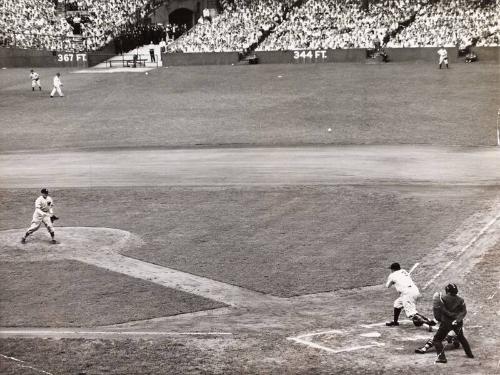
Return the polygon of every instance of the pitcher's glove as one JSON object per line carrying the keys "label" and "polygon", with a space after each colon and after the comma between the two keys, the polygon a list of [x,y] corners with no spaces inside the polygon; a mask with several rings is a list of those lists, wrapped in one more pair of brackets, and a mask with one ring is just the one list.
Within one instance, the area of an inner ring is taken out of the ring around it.
{"label": "pitcher's glove", "polygon": [[56,217],[58,216],[52,215],[50,219],[52,223],[60,218]]}

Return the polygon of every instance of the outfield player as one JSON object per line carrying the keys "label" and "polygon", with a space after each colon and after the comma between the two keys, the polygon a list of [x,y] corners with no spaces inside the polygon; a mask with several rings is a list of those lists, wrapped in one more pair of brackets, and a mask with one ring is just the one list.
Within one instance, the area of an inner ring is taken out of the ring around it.
{"label": "outfield player", "polygon": [[398,326],[399,324],[398,319],[401,312],[404,308],[406,316],[412,320],[415,326],[421,326],[425,323],[430,327],[436,324],[436,323],[419,314],[416,308],[416,302],[420,296],[420,293],[418,288],[407,271],[401,268],[399,263],[394,263],[390,265],[391,272],[386,283],[386,287],[388,288],[394,285],[395,289],[401,294],[394,302],[394,312],[393,321],[387,322],[386,326]]}
{"label": "outfield player", "polygon": [[60,74],[59,72],[54,76],[53,81],[53,89],[51,92],[50,97],[52,98],[56,92],[56,90],[60,97],[64,97],[64,95],[61,89],[61,88],[63,85],[60,79]]}
{"label": "outfield player", "polygon": [[40,190],[42,195],[37,198],[35,202],[35,210],[33,214],[31,225],[21,240],[21,243],[25,244],[28,236],[39,229],[42,223],[44,224],[51,236],[51,243],[56,244],[55,235],[53,224],[53,220],[56,220],[57,218],[54,214],[54,207],[52,198],[49,195],[48,189],[44,188]]}
{"label": "outfield player", "polygon": [[441,70],[443,62],[445,64],[447,69],[449,68],[448,59],[448,54],[446,49],[442,46],[441,47],[437,52],[439,56],[439,70],[440,68]]}
{"label": "outfield player", "polygon": [[32,89],[32,91],[35,91],[35,87],[38,86],[38,87],[41,92],[42,89],[40,81],[40,77],[39,74],[32,69],[31,68],[30,74]]}

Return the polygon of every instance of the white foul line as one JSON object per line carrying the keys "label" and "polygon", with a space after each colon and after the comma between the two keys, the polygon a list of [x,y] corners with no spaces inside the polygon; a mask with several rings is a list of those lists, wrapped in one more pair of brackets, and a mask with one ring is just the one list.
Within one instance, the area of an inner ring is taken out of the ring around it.
{"label": "white foul line", "polygon": [[[500,217],[500,214],[494,218],[487,224],[481,230],[475,237],[471,239],[467,245],[456,254],[455,258],[457,258],[462,254],[476,242]],[[427,289],[435,280],[438,277],[454,262],[453,260],[449,262],[442,269],[427,282],[423,288],[423,290]]]}
{"label": "white foul line", "polygon": [[4,334],[7,335],[142,335],[162,336],[189,335],[198,335],[196,336],[210,335],[214,336],[219,335],[232,335],[232,333],[226,332],[158,332],[136,331],[70,331],[48,330],[1,330],[0,335]]}
{"label": "white foul line", "polygon": [[344,332],[340,330],[330,330],[328,331],[324,331],[320,332],[312,333],[296,336],[296,338],[301,339],[308,337],[310,337],[327,334],[341,334]]}
{"label": "white foul line", "polygon": [[26,368],[42,373],[48,375],[54,375],[50,373],[45,371],[28,365],[24,365],[23,363],[27,363],[23,361],[16,358],[0,354],[1,357],[12,360],[16,362],[17,362],[20,367]]}
{"label": "white foul line", "polygon": [[423,290],[427,289],[444,271],[449,268],[450,265],[454,263],[454,260],[453,260],[449,262],[437,273],[427,282],[423,288]]}

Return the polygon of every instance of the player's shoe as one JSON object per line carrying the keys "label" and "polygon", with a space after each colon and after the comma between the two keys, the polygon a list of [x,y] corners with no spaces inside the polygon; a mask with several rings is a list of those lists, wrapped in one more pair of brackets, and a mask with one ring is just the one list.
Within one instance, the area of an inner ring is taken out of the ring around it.
{"label": "player's shoe", "polygon": [[51,242],[51,244],[57,244],[57,241],[54,239],[52,239]]}
{"label": "player's shoe", "polygon": [[35,91],[35,89],[36,88],[32,87],[32,91]]}
{"label": "player's shoe", "polygon": [[443,355],[439,355],[435,362],[436,363],[447,363],[447,360],[445,356]]}
{"label": "player's shoe", "polygon": [[467,354],[467,357],[472,359],[475,358],[473,354],[472,353],[468,353],[470,354]]}
{"label": "player's shoe", "polygon": [[423,347],[415,349],[415,353],[422,354],[428,353],[427,352],[428,350],[426,346]]}
{"label": "player's shoe", "polygon": [[399,326],[399,323],[394,321],[390,321],[392,322],[388,322],[387,321],[386,326],[392,327],[393,326]]}
{"label": "player's shoe", "polygon": [[21,242],[22,244],[26,244],[26,238],[24,237],[22,237]]}

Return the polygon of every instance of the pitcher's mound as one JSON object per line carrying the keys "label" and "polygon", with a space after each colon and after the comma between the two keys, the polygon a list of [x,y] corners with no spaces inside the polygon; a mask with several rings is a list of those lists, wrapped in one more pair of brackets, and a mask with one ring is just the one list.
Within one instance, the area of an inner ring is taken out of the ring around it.
{"label": "pitcher's mound", "polygon": [[52,244],[50,235],[43,227],[32,235],[28,237],[25,244],[21,244],[21,239],[26,229],[18,229],[3,231],[0,232],[0,260],[5,261],[25,261],[30,260],[34,261],[65,258],[70,258],[74,255],[81,255],[85,253],[97,252],[101,253],[118,252],[141,246],[143,242],[139,237],[134,235],[129,232],[116,229],[106,228],[84,227],[56,227],[56,244]]}

